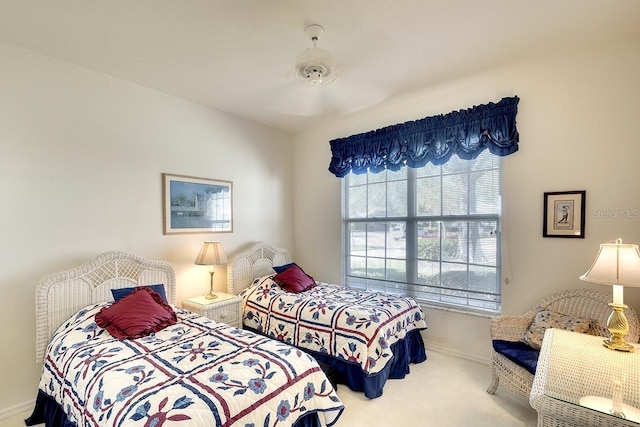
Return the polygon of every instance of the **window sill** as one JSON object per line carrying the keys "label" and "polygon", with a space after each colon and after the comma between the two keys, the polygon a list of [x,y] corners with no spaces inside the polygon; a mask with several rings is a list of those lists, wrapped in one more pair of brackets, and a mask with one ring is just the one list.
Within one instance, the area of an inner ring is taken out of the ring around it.
{"label": "window sill", "polygon": [[497,311],[466,309],[452,306],[433,303],[428,301],[421,300],[417,303],[424,309],[429,309],[450,312],[484,318],[491,318],[501,314]]}

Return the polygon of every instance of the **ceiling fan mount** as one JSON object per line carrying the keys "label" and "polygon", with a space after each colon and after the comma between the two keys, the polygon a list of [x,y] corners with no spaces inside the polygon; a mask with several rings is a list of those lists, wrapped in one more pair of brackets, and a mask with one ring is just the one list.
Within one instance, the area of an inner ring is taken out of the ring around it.
{"label": "ceiling fan mount", "polygon": [[338,70],[333,59],[333,55],[327,51],[316,47],[317,41],[324,32],[324,28],[316,24],[308,26],[305,30],[305,34],[310,38],[313,44],[312,48],[306,49],[297,55],[295,65],[295,78],[304,82],[311,86],[318,86],[330,84],[338,77]]}

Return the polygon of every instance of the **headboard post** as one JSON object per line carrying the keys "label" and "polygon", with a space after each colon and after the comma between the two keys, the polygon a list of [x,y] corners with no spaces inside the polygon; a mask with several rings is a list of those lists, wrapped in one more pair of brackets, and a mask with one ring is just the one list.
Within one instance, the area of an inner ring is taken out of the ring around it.
{"label": "headboard post", "polygon": [[176,304],[176,282],[174,268],[167,262],[146,259],[136,255],[118,251],[110,251],[97,256],[82,265],[72,269],[47,275],[37,284],[35,295],[36,329],[36,363],[42,362],[49,341],[54,332],[71,316],[82,308],[92,304],[113,300],[111,289],[157,284],[164,284],[169,303]]}
{"label": "headboard post", "polygon": [[255,278],[261,277],[268,274],[273,273],[272,267],[289,263],[292,261],[289,252],[285,249],[270,245],[264,242],[257,242],[248,249],[238,252],[230,257],[227,267],[227,291],[236,295],[251,284]]}

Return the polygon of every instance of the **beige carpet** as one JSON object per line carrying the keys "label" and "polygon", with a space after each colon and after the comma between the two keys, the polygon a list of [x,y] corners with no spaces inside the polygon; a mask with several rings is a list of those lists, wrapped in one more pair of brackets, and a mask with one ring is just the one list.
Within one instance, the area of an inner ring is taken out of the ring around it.
{"label": "beige carpet", "polygon": [[411,373],[402,380],[389,380],[385,386],[384,393],[380,398],[369,400],[361,393],[352,392],[346,386],[338,385],[338,393],[346,408],[335,427],[412,427],[449,426],[533,427],[537,425],[537,415],[526,399],[517,397],[500,386],[494,395],[489,395],[486,390],[491,378],[490,366],[448,356],[432,351],[427,351],[428,360],[421,364],[411,366]]}
{"label": "beige carpet", "polygon": [[[383,396],[372,400],[365,398],[363,394],[350,391],[346,386],[338,385],[338,393],[346,408],[335,427],[428,427],[432,426],[455,427],[460,426],[483,427],[536,427],[536,413],[529,405],[527,400],[516,397],[500,386],[494,396],[485,393],[491,377],[489,366],[445,355],[432,351],[427,351],[428,361],[418,365],[412,365],[411,372],[405,379],[388,381],[385,387]],[[0,427],[15,427],[24,426],[23,420],[30,414],[25,413],[8,419],[0,421]]]}

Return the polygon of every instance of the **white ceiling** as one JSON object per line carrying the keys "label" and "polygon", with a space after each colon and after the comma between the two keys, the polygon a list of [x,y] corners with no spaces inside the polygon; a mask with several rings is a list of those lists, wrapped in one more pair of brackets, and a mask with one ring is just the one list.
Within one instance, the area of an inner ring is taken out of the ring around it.
{"label": "white ceiling", "polygon": [[[311,128],[342,115],[367,108],[441,82],[538,55],[563,54],[617,39],[640,37],[640,0],[262,0],[0,0],[0,39],[7,42],[292,133]],[[292,79],[294,58],[300,51],[312,46],[303,30],[310,24],[320,24],[326,29],[317,46],[333,53],[341,74],[336,81],[327,86],[310,87]]]}

